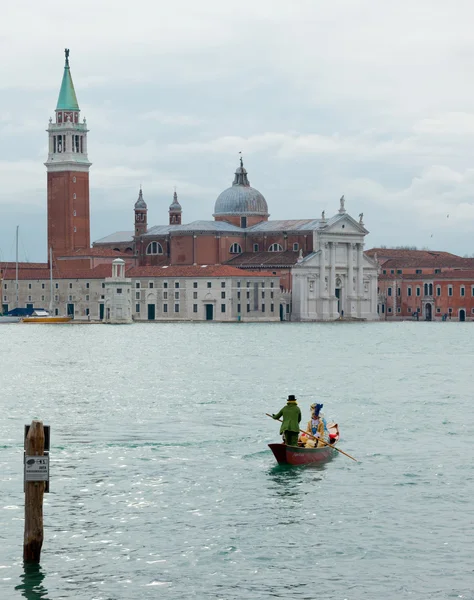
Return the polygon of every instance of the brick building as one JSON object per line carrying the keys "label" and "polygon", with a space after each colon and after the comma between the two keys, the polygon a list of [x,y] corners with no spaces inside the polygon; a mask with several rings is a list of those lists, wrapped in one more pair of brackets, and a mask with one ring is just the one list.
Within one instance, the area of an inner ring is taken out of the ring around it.
{"label": "brick building", "polygon": [[381,319],[390,320],[405,319],[430,320],[454,320],[461,321],[474,320],[474,259],[461,257],[447,252],[395,249],[375,248],[366,252],[378,261],[379,267],[378,290],[378,311]]}

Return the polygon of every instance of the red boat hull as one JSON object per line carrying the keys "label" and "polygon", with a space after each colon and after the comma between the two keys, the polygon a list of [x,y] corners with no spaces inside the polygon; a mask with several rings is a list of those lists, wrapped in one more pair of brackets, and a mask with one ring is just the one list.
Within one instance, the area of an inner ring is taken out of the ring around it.
{"label": "red boat hull", "polygon": [[290,446],[280,443],[268,444],[279,464],[302,465],[325,462],[331,459],[337,452],[332,446],[326,446],[319,448],[310,448]]}

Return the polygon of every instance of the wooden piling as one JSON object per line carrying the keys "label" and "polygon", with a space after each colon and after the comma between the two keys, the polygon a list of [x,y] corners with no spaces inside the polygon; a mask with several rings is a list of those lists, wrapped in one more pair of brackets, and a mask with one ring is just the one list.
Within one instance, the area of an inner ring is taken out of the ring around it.
{"label": "wooden piling", "polygon": [[[39,562],[40,558],[44,535],[43,524],[43,498],[45,487],[45,482],[41,481],[34,481],[30,482],[25,482],[25,514],[24,537],[23,560],[31,562]],[[26,456],[43,456],[45,441],[44,429],[42,421],[33,420],[29,429],[25,442],[25,450]]]}

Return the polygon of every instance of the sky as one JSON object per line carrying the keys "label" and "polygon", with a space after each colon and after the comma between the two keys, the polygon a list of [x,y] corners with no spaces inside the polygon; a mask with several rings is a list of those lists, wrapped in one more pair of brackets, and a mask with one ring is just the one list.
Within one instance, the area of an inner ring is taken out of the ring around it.
{"label": "sky", "polygon": [[272,219],[319,218],[324,209],[327,217],[337,212],[341,195],[345,195],[347,212],[357,219],[361,212],[369,233],[365,246],[414,246],[474,255],[474,38],[472,31],[474,4],[466,0],[403,0],[393,3],[370,0],[243,0],[233,3],[216,0],[176,0],[172,2],[87,0],[69,6],[54,0],[31,1],[19,0],[1,6],[0,31],[0,261],[15,259],[15,226],[20,225],[20,260],[46,261],[46,169],[48,120],[54,113],[63,71],[65,46],[70,48],[70,67],[82,116],[87,118],[91,197],[91,241],[117,231],[133,229],[133,207],[141,184],[148,207],[148,226],[166,224],[175,185],[183,210],[183,222],[211,218],[216,197],[231,184],[241,151],[251,184],[265,196]]}

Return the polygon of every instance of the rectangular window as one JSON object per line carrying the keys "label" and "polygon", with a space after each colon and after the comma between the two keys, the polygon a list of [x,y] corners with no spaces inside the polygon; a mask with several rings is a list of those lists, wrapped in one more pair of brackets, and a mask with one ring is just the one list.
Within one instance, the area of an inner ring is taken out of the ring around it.
{"label": "rectangular window", "polygon": [[193,287],[196,288],[198,287],[198,282],[193,282]]}
{"label": "rectangular window", "polygon": [[44,302],[45,301],[45,297],[43,294],[41,297],[41,301]]}
{"label": "rectangular window", "polygon": [[137,303],[135,308],[135,312],[138,313],[140,313],[140,304]]}
{"label": "rectangular window", "polygon": [[55,295],[55,301],[58,302],[59,300],[59,295]]}
{"label": "rectangular window", "polygon": [[90,300],[90,296],[88,295],[86,295],[86,301],[89,301]]}
{"label": "rectangular window", "polygon": [[246,228],[247,226],[247,217],[242,217],[240,218],[241,224],[241,228]]}
{"label": "rectangular window", "polygon": [[247,304],[247,310],[246,308],[248,314],[250,311],[250,304]]}
{"label": "rectangular window", "polygon": [[266,298],[265,297],[265,293],[263,290],[261,293],[262,299]]}
{"label": "rectangular window", "polygon": [[388,307],[388,313],[391,313],[392,312],[392,308],[390,307]]}
{"label": "rectangular window", "polygon": [[408,313],[411,313],[412,310],[411,307],[408,307],[407,309]]}
{"label": "rectangular window", "polygon": [[28,296],[28,301],[31,302],[32,300],[32,296]]}
{"label": "rectangular window", "polygon": [[168,293],[169,292],[165,291],[163,293],[163,299],[167,300],[168,298]]}
{"label": "rectangular window", "polygon": [[450,284],[450,286],[448,286],[448,296],[453,296],[453,288]]}
{"label": "rectangular window", "polygon": [[166,282],[163,282],[163,288],[166,289],[168,288],[168,282],[164,281]]}
{"label": "rectangular window", "polygon": [[271,312],[274,312],[274,305],[272,302],[271,307]]}
{"label": "rectangular window", "polygon": [[472,286],[471,291],[471,296],[474,297],[474,286]]}
{"label": "rectangular window", "polygon": [[225,299],[226,295],[225,291],[221,292],[221,299]]}
{"label": "rectangular window", "polygon": [[422,274],[422,269],[416,269],[416,274]]}
{"label": "rectangular window", "polygon": [[140,289],[140,283],[138,280],[135,284],[136,289]]}
{"label": "rectangular window", "polygon": [[239,281],[237,281],[237,288],[240,288],[241,286],[241,282]]}
{"label": "rectangular window", "polygon": [[383,270],[383,274],[386,274],[386,270]]}
{"label": "rectangular window", "polygon": [[407,294],[410,298],[412,295],[412,290],[411,286],[408,286],[407,290]]}
{"label": "rectangular window", "polygon": [[179,300],[179,294],[180,294],[178,290],[176,293],[175,291],[175,299],[178,300]]}
{"label": "rectangular window", "polygon": [[221,288],[225,288],[226,286],[226,282],[224,281],[222,282],[221,283]]}
{"label": "rectangular window", "polygon": [[417,286],[416,289],[416,295],[418,298],[421,294],[421,290],[419,286]]}
{"label": "rectangular window", "polygon": [[[73,285],[72,283],[69,283],[69,289],[72,289]],[[105,283],[104,286],[105,288]]]}
{"label": "rectangular window", "polygon": [[441,296],[441,287],[439,286],[437,286],[436,290],[437,296]]}
{"label": "rectangular window", "polygon": [[43,282],[42,287],[42,289],[45,289],[45,285]]}
{"label": "rectangular window", "polygon": [[391,269],[390,272],[392,274],[394,274],[394,269]]}
{"label": "rectangular window", "polygon": [[72,295],[69,295],[68,297],[68,301],[71,302],[72,300]]}
{"label": "rectangular window", "polygon": [[89,282],[86,282],[86,289],[89,289],[90,287],[90,286]]}
{"label": "rectangular window", "polygon": [[105,289],[105,283],[102,283],[102,289]]}
{"label": "rectangular window", "polygon": [[[4,288],[5,290],[8,289],[8,285],[6,284],[4,284]],[[473,288],[473,297],[474,295],[474,286]]]}
{"label": "rectangular window", "polygon": [[392,288],[390,287],[388,287],[387,294],[388,292],[388,296],[392,296]]}
{"label": "rectangular window", "polygon": [[402,274],[403,271],[400,269],[398,271],[397,269],[397,274]]}
{"label": "rectangular window", "polygon": [[32,285],[30,282],[28,285],[28,289],[32,289]]}
{"label": "rectangular window", "polygon": [[149,282],[148,287],[150,288],[148,289],[153,289],[154,287],[154,282]]}
{"label": "rectangular window", "polygon": [[250,288],[250,281],[247,281],[246,283],[246,287],[249,288]]}
{"label": "rectangular window", "polygon": [[195,304],[193,306],[193,312],[196,313],[198,312],[198,306],[199,305]]}
{"label": "rectangular window", "polygon": [[254,252],[258,252],[259,250],[259,244],[255,243],[254,245],[253,243],[253,250]]}
{"label": "rectangular window", "polygon": [[166,313],[168,312],[168,304],[166,303],[164,304],[163,305],[163,312]]}
{"label": "rectangular window", "polygon": [[274,288],[274,281],[271,281],[270,286],[272,288]]}
{"label": "rectangular window", "polygon": [[250,299],[250,291],[247,291],[246,294],[247,299]]}
{"label": "rectangular window", "polygon": [[225,304],[221,304],[221,313],[225,313],[226,309],[226,305]]}
{"label": "rectangular window", "polygon": [[441,312],[441,308],[438,307],[436,310],[437,313],[440,313]]}
{"label": "rectangular window", "polygon": [[466,287],[462,286],[461,285],[460,292],[461,297],[464,297],[465,295],[465,288]]}
{"label": "rectangular window", "polygon": [[57,307],[55,310],[55,316],[58,316],[59,314],[59,310]]}
{"label": "rectangular window", "polygon": [[397,295],[400,296],[401,296],[401,289],[399,286],[397,289]]}
{"label": "rectangular window", "polygon": [[241,309],[241,304],[237,304],[237,311],[240,315]]}
{"label": "rectangular window", "polygon": [[397,309],[398,314],[399,313],[401,312],[401,308],[399,306]]}
{"label": "rectangular window", "polygon": [[140,292],[136,292],[136,300],[140,300]]}
{"label": "rectangular window", "polygon": [[198,292],[193,292],[193,299],[197,299],[198,297]]}
{"label": "rectangular window", "polygon": [[175,288],[178,289],[179,289],[180,285],[179,281],[176,281],[175,284]]}
{"label": "rectangular window", "polygon": [[211,282],[207,282],[207,288],[211,288],[212,287],[212,283]]}
{"label": "rectangular window", "polygon": [[116,291],[117,294],[122,294],[122,288],[117,288]]}
{"label": "rectangular window", "polygon": [[87,308],[85,310],[85,314],[87,317],[90,313],[90,310],[91,309]]}
{"label": "rectangular window", "polygon": [[237,298],[239,301],[241,297],[241,293],[239,290],[237,293]]}
{"label": "rectangular window", "polygon": [[179,313],[180,305],[177,303],[175,303],[174,307],[174,311],[175,313]]}
{"label": "rectangular window", "polygon": [[264,312],[265,312],[265,304],[262,304],[261,307],[261,311]]}

